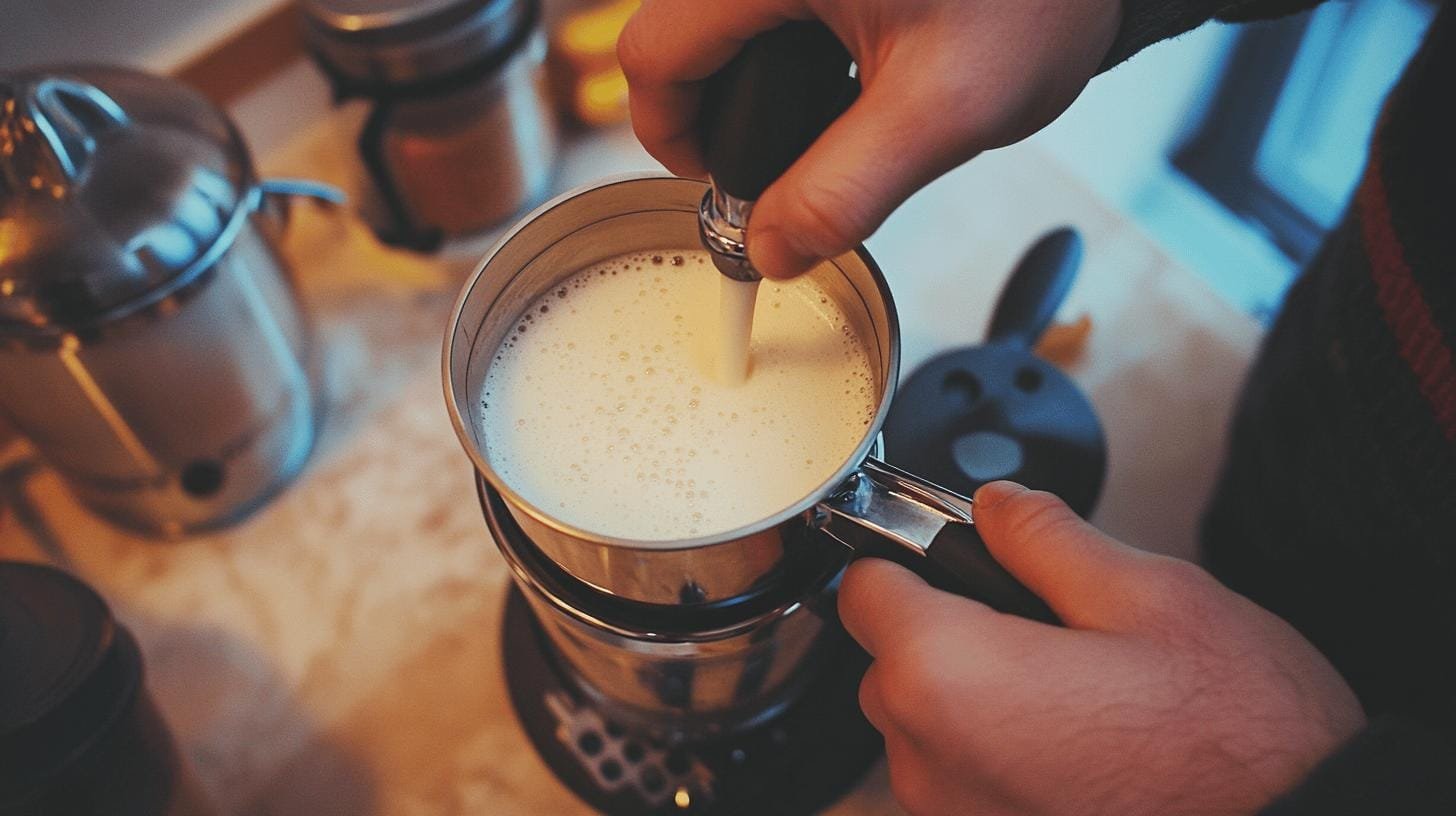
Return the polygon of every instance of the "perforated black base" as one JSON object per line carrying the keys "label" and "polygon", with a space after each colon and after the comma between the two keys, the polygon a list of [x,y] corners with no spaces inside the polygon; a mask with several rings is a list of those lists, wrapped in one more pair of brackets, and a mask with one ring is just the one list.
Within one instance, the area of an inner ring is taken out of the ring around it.
{"label": "perforated black base", "polygon": [[854,786],[883,750],[880,737],[858,711],[857,688],[869,658],[848,639],[827,652],[821,677],[793,706],[768,723],[747,732],[710,741],[670,745],[628,731],[600,714],[565,680],[520,590],[513,587],[508,597],[503,624],[504,661],[509,691],[517,716],[536,749],[565,785],[590,805],[612,816],[671,814],[754,814],[758,816],[792,816],[814,813],[832,803]]}

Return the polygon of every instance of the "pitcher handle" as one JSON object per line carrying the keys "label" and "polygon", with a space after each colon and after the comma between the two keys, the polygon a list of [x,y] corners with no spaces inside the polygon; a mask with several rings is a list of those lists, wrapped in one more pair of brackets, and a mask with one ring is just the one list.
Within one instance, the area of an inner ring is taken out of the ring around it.
{"label": "pitcher handle", "polygon": [[890,542],[912,555],[907,565],[926,578],[938,571],[955,582],[946,588],[1006,613],[1054,625],[1061,623],[1046,603],[1021,583],[993,558],[974,525],[971,500],[873,458],[868,458],[842,487],[816,507],[818,526],[827,534],[855,550],[858,556],[875,554],[865,541]]}

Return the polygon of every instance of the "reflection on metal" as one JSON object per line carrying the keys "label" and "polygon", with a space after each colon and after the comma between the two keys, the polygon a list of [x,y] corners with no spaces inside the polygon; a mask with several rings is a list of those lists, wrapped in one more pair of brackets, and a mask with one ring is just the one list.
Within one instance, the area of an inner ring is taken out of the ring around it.
{"label": "reflection on metal", "polygon": [[824,512],[816,518],[826,533],[844,543],[852,545],[846,526],[866,529],[923,557],[946,523],[971,523],[971,500],[870,457],[842,488],[819,506]]}
{"label": "reflection on metal", "polygon": [[63,339],[58,351],[62,364],[96,412],[130,456],[144,472],[153,476],[160,475],[163,469],[104,391],[95,380],[77,355],[81,343],[74,335],[68,334]]}
{"label": "reflection on metal", "polygon": [[307,179],[284,178],[262,180],[258,185],[265,196],[307,197],[326,204],[337,206],[346,204],[346,194],[336,186]]}
{"label": "reflection on metal", "polygon": [[754,203],[735,198],[715,186],[704,195],[699,210],[699,231],[701,240],[720,272],[734,280],[749,282],[761,280],[762,276],[751,264],[746,253],[746,231]]}
{"label": "reflection on metal", "polygon": [[293,393],[307,393],[309,389],[309,377],[303,366],[303,361],[296,352],[280,319],[279,310],[259,288],[248,260],[234,253],[220,258],[219,263],[235,271],[237,290],[267,348],[273,357],[276,369],[289,383]]}
{"label": "reflection on metal", "polygon": [[27,486],[31,479],[43,469],[38,460],[28,457],[5,465],[0,471],[0,502],[9,512],[12,518],[50,562],[74,573],[77,568],[60,538],[51,527],[36,502],[32,501],[27,492]]}
{"label": "reflection on metal", "polygon": [[91,85],[62,78],[47,78],[35,87],[31,121],[35,129],[49,144],[51,153],[66,182],[75,181],[84,170],[83,158],[94,149],[95,142],[88,132],[88,127],[80,122],[68,107],[64,96],[72,102],[81,102],[108,121],[110,126],[123,127],[130,125],[129,119],[117,103],[104,93]]}

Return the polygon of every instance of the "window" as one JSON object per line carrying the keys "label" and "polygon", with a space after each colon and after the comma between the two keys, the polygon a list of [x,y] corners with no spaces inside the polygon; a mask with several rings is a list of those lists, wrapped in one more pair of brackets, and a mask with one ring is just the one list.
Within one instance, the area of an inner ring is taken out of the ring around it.
{"label": "window", "polygon": [[1325,3],[1310,13],[1245,27],[1236,40],[1223,73],[1216,79],[1210,101],[1187,140],[1174,154],[1173,164],[1224,207],[1264,236],[1295,264],[1303,264],[1315,253],[1325,232],[1337,223],[1365,164],[1368,142],[1383,100],[1419,44],[1435,12],[1432,0],[1352,0]]}

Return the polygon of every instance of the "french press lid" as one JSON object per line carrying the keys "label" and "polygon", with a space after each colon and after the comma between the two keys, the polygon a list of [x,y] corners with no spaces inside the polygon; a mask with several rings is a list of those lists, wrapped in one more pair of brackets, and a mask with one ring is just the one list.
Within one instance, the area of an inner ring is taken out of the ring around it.
{"label": "french press lid", "polygon": [[170,80],[115,68],[61,68],[0,76],[0,335],[54,335],[127,314],[156,302],[202,273],[241,225],[257,195],[253,169],[241,138],[223,113],[197,92]]}
{"label": "french press lid", "polygon": [[307,40],[326,66],[342,79],[355,84],[410,85],[437,80],[483,63],[493,63],[500,52],[514,50],[523,31],[534,23],[539,13],[539,0],[306,0],[304,7]]}

